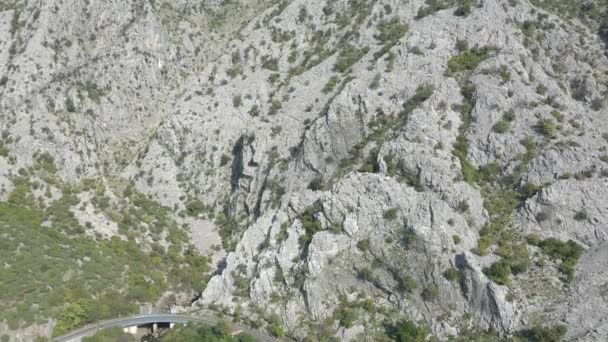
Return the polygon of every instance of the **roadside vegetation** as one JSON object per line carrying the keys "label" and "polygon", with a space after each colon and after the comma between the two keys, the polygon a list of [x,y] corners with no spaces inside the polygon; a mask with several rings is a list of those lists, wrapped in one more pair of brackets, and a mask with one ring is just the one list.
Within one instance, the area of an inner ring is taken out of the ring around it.
{"label": "roadside vegetation", "polygon": [[[13,180],[15,187],[6,202],[0,202],[0,224],[2,235],[0,242],[0,257],[4,265],[0,270],[0,320],[6,320],[11,329],[18,329],[36,322],[42,323],[53,317],[57,322],[54,333],[58,335],[90,322],[137,312],[138,304],[155,302],[167,288],[202,291],[208,277],[208,260],[189,245],[187,233],[170,219],[169,211],[128,185],[124,189],[124,199],[120,207],[111,203],[102,184],[92,179],[77,185],[62,184],[54,174],[56,168],[51,157],[38,154],[34,168],[20,171],[20,177]],[[91,222],[81,225],[72,212],[84,206],[78,195],[85,192],[94,193],[91,204],[107,215],[108,220],[118,224],[119,235],[108,238],[93,234]],[[50,189],[52,184],[62,195],[53,197]],[[35,193],[45,194],[38,198]]]}
{"label": "roadside vegetation", "polygon": [[[151,341],[166,342],[199,342],[203,341],[208,342],[250,342],[257,341],[251,336],[243,333],[235,336],[231,335],[232,330],[228,324],[221,322],[213,326],[201,323],[191,323],[187,325],[177,325],[172,329],[166,331],[159,337],[152,337]],[[123,332],[121,328],[113,328],[111,329],[101,330],[94,335],[83,339],[83,342],[132,342],[141,340],[130,334]]]}
{"label": "roadside vegetation", "polygon": [[179,325],[169,331],[159,339],[163,342],[198,342],[202,341],[209,342],[252,342],[256,340],[251,336],[243,333],[233,336],[231,334],[232,330],[228,324],[219,322],[216,326],[211,326],[203,324],[197,324]]}

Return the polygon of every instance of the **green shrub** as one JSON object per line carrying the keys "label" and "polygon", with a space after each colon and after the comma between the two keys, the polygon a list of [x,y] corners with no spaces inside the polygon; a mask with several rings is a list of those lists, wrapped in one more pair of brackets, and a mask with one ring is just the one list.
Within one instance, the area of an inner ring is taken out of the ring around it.
{"label": "green shrub", "polygon": [[484,272],[491,280],[500,285],[504,285],[508,284],[512,271],[510,266],[507,261],[503,260],[495,262],[489,267],[484,268]]}
{"label": "green shrub", "polygon": [[279,71],[278,60],[277,58],[267,58],[262,64],[262,68],[272,71],[278,72]]}
{"label": "green shrub", "polygon": [[248,114],[253,117],[257,117],[260,113],[260,110],[258,105],[256,104],[257,105],[252,105],[252,106],[249,111]]}
{"label": "green shrub", "polygon": [[304,7],[300,7],[300,9],[298,13],[298,18],[297,22],[300,23],[301,23],[305,22],[309,15],[306,7],[302,6]]}
{"label": "green shrub", "polygon": [[338,320],[340,326],[345,327],[343,328],[348,328],[352,327],[359,317],[359,313],[357,308],[343,304],[342,303],[333,316]]}
{"label": "green shrub", "polygon": [[493,131],[497,133],[501,134],[505,133],[509,131],[510,127],[508,122],[503,120],[499,120],[493,127]]}
{"label": "green shrub", "polygon": [[387,210],[386,210],[383,215],[383,217],[385,220],[392,221],[396,220],[398,217],[398,208],[392,208]]}
{"label": "green shrub", "polygon": [[453,282],[456,281],[460,280],[462,276],[462,272],[452,267],[449,268],[443,272],[443,276],[448,280]]}
{"label": "green shrub", "polygon": [[357,275],[359,279],[365,281],[369,281],[371,280],[373,276],[372,271],[368,268],[363,268],[359,270],[358,269]]}
{"label": "green shrub", "polygon": [[604,106],[604,100],[600,97],[596,97],[592,99],[591,104],[591,108],[596,111],[597,111],[601,110]]}
{"label": "green shrub", "polygon": [[420,56],[424,54],[423,50],[418,46],[416,46],[412,48],[411,51],[414,55]]}
{"label": "green shrub", "polygon": [[560,271],[567,276],[567,281],[570,282],[574,279],[574,269],[578,261],[584,252],[584,248],[574,241],[571,240],[564,242],[554,238],[548,238],[544,240],[540,240],[536,237],[531,235],[532,236],[528,236],[528,242],[541,248],[542,251],[553,258],[561,260]]}
{"label": "green shrub", "polygon": [[344,228],[343,226],[343,222],[335,222],[330,226],[330,230],[335,234],[338,234],[342,232]]}
{"label": "green shrub", "polygon": [[57,172],[57,168],[55,164],[54,159],[48,152],[43,152],[45,153],[36,153],[34,156],[35,162],[34,169],[37,170],[43,169],[44,170],[51,174],[55,174]]}
{"label": "green shrub", "polygon": [[432,302],[436,300],[438,296],[438,287],[435,285],[430,285],[426,287],[425,287],[421,293],[422,298],[426,301]]}
{"label": "green shrub", "polygon": [[539,119],[535,127],[536,131],[543,135],[547,137],[553,137],[556,135],[557,129],[557,125],[550,119]]}
{"label": "green shrub", "polygon": [[383,159],[385,162],[387,168],[387,172],[391,177],[395,177],[397,174],[397,166],[393,160],[393,156],[389,155],[385,155]]}
{"label": "green shrub", "polygon": [[521,191],[522,199],[523,200],[528,199],[532,197],[537,194],[541,189],[542,191],[543,186],[534,184],[535,183],[528,183],[523,186]]}
{"label": "green shrub", "polygon": [[278,99],[277,101],[276,99],[271,102],[271,105],[269,113],[270,115],[274,115],[282,108],[282,104]]}
{"label": "green shrub", "polygon": [[503,120],[508,121],[506,122],[511,122],[515,120],[516,116],[515,112],[512,110],[510,110],[503,115]]}
{"label": "green shrub", "polygon": [[239,66],[235,66],[226,70],[226,74],[231,78],[235,78],[236,77],[242,73],[241,67]]}
{"label": "green shrub", "polygon": [[381,77],[380,74],[376,74],[373,79],[369,86],[369,87],[371,90],[375,90],[379,88],[380,81]]}
{"label": "green shrub", "polygon": [[537,148],[537,145],[535,141],[531,136],[527,136],[527,137],[521,140],[520,143],[525,147],[526,151],[527,152],[518,158],[524,162],[529,162],[535,157]]}
{"label": "green shrub", "polygon": [[369,47],[365,47],[361,49],[358,49],[350,45],[341,50],[336,63],[334,66],[334,70],[343,73],[349,70],[351,66],[355,64],[369,51]]}
{"label": "green shrub", "polygon": [[529,329],[524,330],[516,334],[517,336],[522,338],[526,341],[533,342],[558,342],[562,340],[567,331],[566,327],[562,325],[558,325],[550,327],[535,326]]}
{"label": "green shrub", "polygon": [[461,171],[464,181],[470,184],[474,184],[479,178],[478,170],[467,160],[465,159],[460,159],[461,165]]}
{"label": "green shrub", "polygon": [[322,90],[325,94],[332,92],[335,88],[339,81],[339,77],[335,75],[329,79]]}
{"label": "green shrub", "polygon": [[318,176],[311,180],[311,181],[308,186],[308,189],[315,191],[318,191],[323,189],[323,181],[322,177]]}
{"label": "green shrub", "polygon": [[225,249],[230,250],[237,246],[233,239],[237,234],[240,231],[238,223],[235,219],[226,217],[225,213],[220,213],[216,216],[215,223],[218,228],[218,232],[222,240],[222,244]]}
{"label": "green shrub", "polygon": [[460,114],[462,123],[458,129],[459,134],[456,139],[452,153],[459,159],[461,167],[461,172],[464,180],[470,184],[474,184],[479,179],[478,170],[467,160],[468,148],[466,135],[471,123],[471,113],[475,104],[474,95],[476,91],[475,87],[469,81],[465,84],[461,85],[461,93],[464,100],[460,107]]}
{"label": "green shrub", "polygon": [[232,101],[234,109],[235,108],[241,107],[242,101],[241,95],[234,95]]}
{"label": "green shrub", "polygon": [[504,262],[508,264],[513,275],[525,272],[529,268],[530,260],[529,252],[526,245],[522,240],[520,236],[512,231],[508,230],[499,232],[500,235],[498,243],[498,248],[496,252],[499,255],[503,257]]}
{"label": "green shrub", "polygon": [[281,318],[277,315],[273,314],[270,319],[269,330],[272,335],[273,336],[281,338],[285,336],[285,331],[283,327],[283,322]]}
{"label": "green shrub", "polygon": [[500,71],[500,75],[503,81],[503,82],[507,82],[511,80],[511,73],[507,65],[501,65]]}
{"label": "green shrub", "polygon": [[542,240],[540,236],[537,234],[531,234],[527,236],[526,239],[528,243],[535,246],[539,246]]}
{"label": "green shrub", "polygon": [[161,336],[159,341],[164,342],[174,342],[217,341],[246,342],[252,342],[256,340],[251,336],[243,333],[234,336],[230,335],[231,329],[225,322],[221,322],[214,326],[211,326],[200,323],[190,323],[186,325],[178,325],[173,329],[171,329]]}
{"label": "green shrub", "polygon": [[394,70],[394,66],[397,58],[396,54],[391,51],[389,51],[385,60],[387,63],[386,72],[391,72]]}
{"label": "green shrub", "polygon": [[557,121],[561,123],[564,122],[565,117],[564,116],[562,113],[556,110],[555,110],[551,112],[551,114]]}
{"label": "green shrub", "polygon": [[71,97],[67,97],[65,101],[65,105],[66,111],[68,111],[70,113],[74,113],[76,110],[74,103]]}
{"label": "green shrub", "polygon": [[577,212],[576,212],[573,218],[577,221],[583,221],[588,219],[588,215],[587,215],[586,211],[582,210]]}
{"label": "green shrub", "polygon": [[581,125],[574,119],[570,119],[569,122],[572,127],[576,129],[580,129],[581,127]]}
{"label": "green shrub", "polygon": [[220,166],[224,166],[228,164],[229,163],[231,159],[229,155],[223,153],[220,159]]}
{"label": "green shrub", "polygon": [[2,140],[0,140],[0,156],[3,157],[7,157],[9,153],[9,149],[7,148]]}
{"label": "green shrub", "polygon": [[357,248],[363,252],[365,252],[369,250],[370,244],[370,240],[368,239],[363,239],[365,240],[361,240],[356,244]]}
{"label": "green shrub", "polygon": [[405,275],[404,277],[399,279],[399,287],[404,291],[411,293],[417,286],[416,280],[411,276],[409,275]]}
{"label": "green shrub", "polygon": [[316,203],[308,207],[299,215],[299,219],[305,231],[305,234],[301,236],[299,241],[301,246],[305,248],[307,247],[315,234],[323,229],[321,222],[317,217],[318,213],[322,212],[322,207],[320,203]]}
{"label": "green shrub", "polygon": [[457,16],[461,16],[465,17],[469,15],[471,12],[471,8],[473,1],[474,0],[458,0],[458,6],[455,12],[453,13]]}
{"label": "green shrub", "polygon": [[203,202],[197,199],[193,199],[195,200],[189,201],[186,205],[186,212],[191,216],[195,217],[202,213],[206,208],[206,207]]}
{"label": "green shrub", "polygon": [[379,33],[374,37],[383,44],[381,49],[374,53],[374,59],[376,60],[388,53],[387,59],[388,63],[387,71],[391,71],[393,67],[396,56],[389,50],[394,46],[395,46],[402,37],[407,33],[408,29],[407,24],[402,24],[397,16],[388,21],[381,21],[378,27]]}
{"label": "green shrub", "polygon": [[272,84],[274,85],[280,78],[281,75],[278,73],[273,73],[268,77],[268,81]]}
{"label": "green shrub", "polygon": [[471,71],[475,69],[479,64],[489,57],[491,51],[494,49],[490,47],[483,47],[481,48],[473,48],[467,51],[463,52],[458,55],[454,56],[448,61],[448,65],[447,74],[450,76],[456,73],[464,71]]}
{"label": "green shrub", "polygon": [[548,213],[541,211],[535,215],[535,218],[539,223],[547,220],[549,217]]}
{"label": "green shrub", "polygon": [[478,245],[475,250],[475,252],[479,255],[483,256],[488,254],[488,250],[490,246],[491,246],[493,242],[491,237],[489,236],[481,236],[478,240]]}
{"label": "green shrub", "polygon": [[403,110],[401,111],[400,116],[405,118],[415,109],[419,107],[420,105],[431,97],[434,91],[434,87],[430,84],[424,84],[417,87],[415,94],[405,102],[403,106]]}
{"label": "green shrub", "polygon": [[286,240],[289,236],[288,230],[289,224],[288,222],[285,222],[281,224],[279,232],[276,237],[277,242],[281,242]]}
{"label": "green shrub", "polygon": [[469,50],[469,44],[467,40],[465,40],[457,39],[456,44],[455,46],[459,53],[461,53],[465,52]]}
{"label": "green shrub", "polygon": [[420,171],[417,172],[412,170],[406,169],[405,169],[401,178],[401,179],[405,181],[407,185],[413,187],[416,191],[421,192],[424,190],[424,185],[422,184]]}
{"label": "green shrub", "polygon": [[500,175],[501,169],[500,165],[496,162],[492,162],[487,164],[480,167],[478,171],[478,181],[484,182],[487,183],[491,183],[497,180],[497,177]]}
{"label": "green shrub", "polygon": [[457,203],[457,208],[458,212],[463,213],[468,212],[470,208],[470,207],[467,201],[463,199],[464,200],[459,201],[458,205]]}
{"label": "green shrub", "polygon": [[428,330],[426,328],[417,326],[414,322],[407,320],[402,320],[397,322],[386,327],[386,332],[389,337],[394,341],[401,342],[424,342],[429,334]]}
{"label": "green shrub", "polygon": [[94,334],[93,336],[85,337],[81,340],[84,342],[107,342],[118,341],[123,342],[132,341],[136,341],[134,336],[124,332],[122,328],[117,327],[101,330]]}
{"label": "green shrub", "polygon": [[547,91],[547,90],[546,86],[545,86],[541,84],[537,86],[536,91],[539,95],[545,95]]}
{"label": "green shrub", "polygon": [[429,6],[425,7],[423,6],[418,9],[417,14],[413,19],[417,20],[421,19],[438,11],[446,9],[451,6],[451,1],[447,0],[428,0],[424,2]]}
{"label": "green shrub", "polygon": [[399,17],[394,17],[389,21],[383,21],[379,23],[378,29],[379,33],[374,37],[383,44],[393,44],[399,40],[407,33],[408,29],[408,25],[401,22]]}
{"label": "green shrub", "polygon": [[416,240],[416,236],[415,231],[409,228],[404,228],[401,238],[403,245],[407,248],[409,248]]}

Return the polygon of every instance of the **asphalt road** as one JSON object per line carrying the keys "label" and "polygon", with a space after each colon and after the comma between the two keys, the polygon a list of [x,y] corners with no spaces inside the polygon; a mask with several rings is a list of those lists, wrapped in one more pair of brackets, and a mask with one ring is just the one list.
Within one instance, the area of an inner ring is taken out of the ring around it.
{"label": "asphalt road", "polygon": [[[215,325],[223,320],[215,317],[209,316],[210,317],[160,313],[154,314],[143,314],[107,320],[87,325],[62,336],[57,337],[52,340],[55,342],[68,342],[79,341],[83,338],[92,335],[100,330],[116,327],[126,327],[154,323],[178,323],[199,322],[211,325]],[[265,335],[246,327],[226,322],[236,330],[241,331],[252,336],[258,341],[264,342],[267,341],[269,342],[280,341],[272,337]]]}

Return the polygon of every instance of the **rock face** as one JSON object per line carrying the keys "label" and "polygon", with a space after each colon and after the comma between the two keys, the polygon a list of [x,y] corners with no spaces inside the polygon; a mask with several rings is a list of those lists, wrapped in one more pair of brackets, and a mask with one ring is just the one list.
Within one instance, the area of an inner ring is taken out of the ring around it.
{"label": "rock face", "polygon": [[[383,324],[399,317],[415,321],[440,338],[461,334],[464,326],[505,335],[552,320],[567,327],[569,338],[599,340],[607,336],[606,309],[587,295],[604,296],[608,226],[608,123],[603,99],[608,91],[608,63],[592,14],[581,13],[581,20],[567,20],[527,0],[513,1],[436,1],[446,6],[430,6],[425,0],[323,1],[234,1],[216,5],[191,1],[70,1],[13,1],[0,6],[0,120],[0,200],[5,200],[13,187],[12,178],[44,151],[55,157],[60,178],[71,183],[90,178],[128,179],[141,191],[174,210],[176,220],[191,229],[194,245],[205,253],[214,253],[219,266],[197,303],[248,318],[280,322],[293,337],[302,338],[327,330],[344,340],[381,335]],[[571,284],[560,280],[564,272],[560,260],[538,244],[526,244],[526,234],[566,241],[572,239],[588,250],[577,265]],[[100,235],[116,235],[117,228],[89,207],[77,215]],[[502,261],[509,263],[509,281],[503,281],[491,270]],[[515,265],[521,256],[530,261],[523,268]],[[546,292],[533,284],[547,282]]]}

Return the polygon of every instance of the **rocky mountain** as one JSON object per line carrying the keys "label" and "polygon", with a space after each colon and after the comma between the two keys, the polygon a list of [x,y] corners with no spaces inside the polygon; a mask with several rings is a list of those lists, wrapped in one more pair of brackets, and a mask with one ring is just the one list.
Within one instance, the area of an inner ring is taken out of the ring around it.
{"label": "rocky mountain", "polygon": [[[420,335],[468,340],[516,336],[525,340],[604,340],[608,335],[606,316],[608,272],[608,120],[604,101],[608,90],[608,19],[605,1],[527,0],[267,0],[181,1],[6,0],[0,4],[0,217],[4,268],[0,270],[0,307],[0,332],[17,341],[64,331],[88,322],[134,310],[138,304],[151,303],[157,307],[206,307],[297,340],[379,340],[395,337],[386,327],[398,320],[416,324]],[[135,306],[114,312],[109,290]],[[91,305],[106,304],[108,311],[95,317]],[[94,285],[105,278],[111,288]]]}

